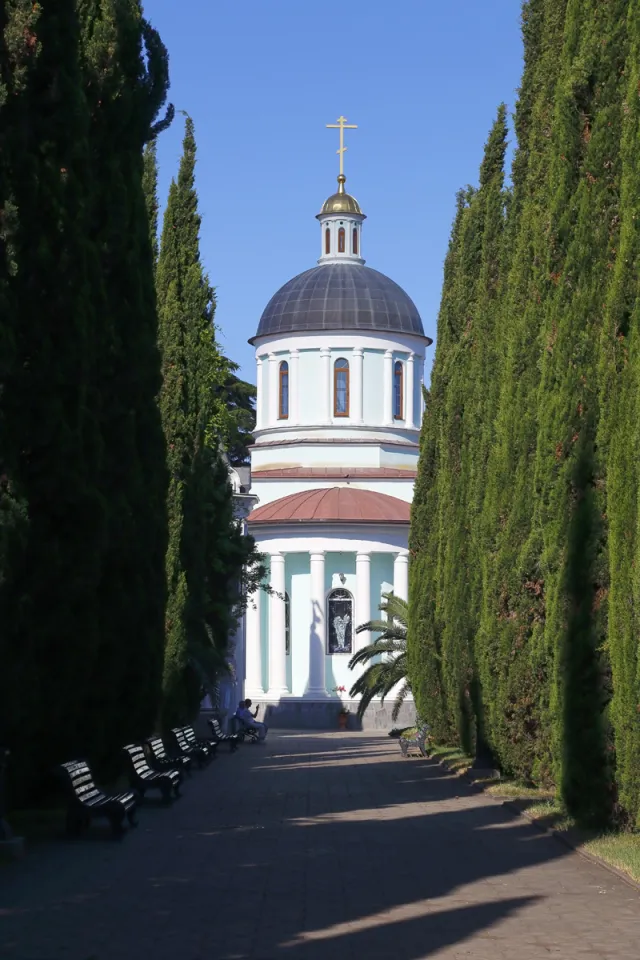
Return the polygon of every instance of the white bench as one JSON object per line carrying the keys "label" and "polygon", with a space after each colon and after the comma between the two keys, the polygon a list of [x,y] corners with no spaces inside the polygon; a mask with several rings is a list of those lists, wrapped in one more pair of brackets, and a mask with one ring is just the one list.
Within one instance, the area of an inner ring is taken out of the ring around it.
{"label": "white bench", "polygon": [[403,757],[408,757],[410,748],[416,748],[422,756],[427,757],[428,755],[426,747],[426,742],[429,736],[430,728],[429,724],[423,724],[418,730],[416,737],[412,738],[401,737],[399,742]]}

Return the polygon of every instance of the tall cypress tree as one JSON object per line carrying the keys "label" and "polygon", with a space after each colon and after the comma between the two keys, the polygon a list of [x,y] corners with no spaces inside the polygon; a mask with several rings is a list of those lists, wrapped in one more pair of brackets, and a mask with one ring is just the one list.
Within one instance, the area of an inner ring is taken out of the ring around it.
{"label": "tall cypress tree", "polygon": [[145,145],[143,156],[143,187],[148,220],[153,262],[155,267],[158,257],[158,216],[159,208],[157,192],[158,178],[157,153],[157,140],[154,138]]}
{"label": "tall cypress tree", "polygon": [[99,479],[100,492],[107,506],[106,545],[101,581],[97,592],[95,615],[102,631],[93,684],[87,692],[86,713],[94,727],[97,752],[107,755],[126,740],[146,735],[156,719],[160,694],[163,648],[165,594],[164,559],[166,544],[166,471],[164,437],[156,400],[161,381],[152,251],[143,185],[143,147],[171,117],[171,109],[159,124],[155,120],[167,94],[169,61],[157,33],[143,20],[139,0],[81,0],[84,79],[91,109],[91,162],[96,185],[90,208],[92,237],[99,249],[102,280],[97,321],[100,357],[95,399],[98,409],[103,450]]}
{"label": "tall cypress tree", "polygon": [[188,718],[197,702],[200,686],[197,664],[210,671],[223,662],[207,626],[207,582],[212,572],[207,548],[209,535],[208,512],[213,510],[208,479],[216,459],[210,445],[210,427],[216,413],[214,404],[215,388],[222,385],[226,375],[225,364],[216,347],[213,322],[215,307],[214,295],[200,262],[199,237],[200,222],[195,184],[196,148],[193,121],[187,116],[182,158],[177,179],[172,182],[166,207],[157,272],[161,346],[164,378],[159,403],[167,446],[170,479],[167,501],[169,536],[166,563],[168,594],[163,689],[163,720],[168,725]]}
{"label": "tall cypress tree", "polygon": [[495,439],[487,466],[487,483],[481,523],[485,546],[483,562],[483,589],[479,667],[481,671],[487,738],[506,771],[524,777],[550,777],[552,765],[549,694],[553,666],[541,638],[544,631],[544,585],[540,567],[540,547],[533,528],[535,490],[532,482],[537,432],[537,400],[541,343],[541,309],[552,283],[548,266],[548,179],[552,152],[551,129],[563,40],[565,3],[554,0],[531,0],[524,8],[525,67],[515,121],[518,142],[513,171],[513,194],[506,231],[508,273],[499,306],[499,325],[504,351],[499,377],[500,387],[495,423]]}
{"label": "tall cypress tree", "polygon": [[609,521],[609,555],[610,589],[608,600],[608,649],[611,662],[613,696],[609,715],[614,730],[617,791],[617,816],[631,825],[640,826],[640,725],[638,721],[638,705],[640,701],[640,663],[638,639],[640,624],[640,547],[638,499],[640,484],[640,355],[638,351],[640,332],[640,157],[638,150],[640,126],[640,4],[633,0],[629,3],[626,23],[629,44],[627,62],[624,72],[627,86],[622,105],[620,170],[619,243],[613,263],[613,276],[607,299],[601,351],[600,401],[603,411],[598,438],[598,449],[603,460],[606,456],[606,515]]}
{"label": "tall cypress tree", "polygon": [[[440,678],[447,730],[453,731],[465,750],[483,749],[482,707],[474,641],[479,627],[481,543],[474,532],[482,509],[487,457],[492,445],[494,409],[497,397],[496,360],[498,353],[494,340],[495,304],[499,283],[504,216],[503,169],[506,144],[506,109],[501,105],[486,146],[478,190],[461,195],[450,250],[447,259],[435,365],[424,425],[412,533],[412,548],[416,552],[412,572],[412,582],[419,578],[420,590],[434,598],[436,616],[421,624],[411,616],[410,650],[420,634],[434,632],[428,642],[431,678]],[[432,569],[429,588],[424,584],[424,565]],[[436,704],[418,704],[431,715]],[[420,524],[423,541],[414,534]]]}
{"label": "tall cypress tree", "polygon": [[91,241],[88,202],[94,189],[90,158],[90,120],[79,63],[79,29],[74,0],[63,0],[56,7],[14,3],[5,9],[3,81],[9,92],[2,106],[4,191],[3,232],[11,267],[0,282],[9,308],[2,321],[13,347],[13,358],[3,372],[1,404],[4,503],[22,504],[22,544],[17,552],[8,544],[7,571],[1,590],[3,661],[0,695],[3,737],[14,750],[13,771],[24,790],[39,773],[32,765],[32,756],[45,750],[43,768],[84,748],[84,689],[96,661],[99,637],[94,598],[100,578],[103,549],[103,509],[97,482],[99,463],[98,423],[90,399],[96,369],[94,285],[99,285],[96,251]]}

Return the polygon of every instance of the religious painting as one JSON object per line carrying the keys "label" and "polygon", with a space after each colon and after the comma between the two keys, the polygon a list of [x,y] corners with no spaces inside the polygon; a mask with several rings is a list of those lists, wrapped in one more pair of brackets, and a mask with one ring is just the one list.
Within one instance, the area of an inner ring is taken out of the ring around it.
{"label": "religious painting", "polygon": [[328,654],[351,654],[353,645],[353,598],[350,592],[344,589],[335,589],[329,595],[327,601],[327,620]]}

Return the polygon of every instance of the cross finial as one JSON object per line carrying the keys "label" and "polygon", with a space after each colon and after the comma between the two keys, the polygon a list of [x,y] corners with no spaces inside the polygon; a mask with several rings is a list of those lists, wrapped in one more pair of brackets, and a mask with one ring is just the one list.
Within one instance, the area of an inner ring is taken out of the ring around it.
{"label": "cross finial", "polygon": [[340,168],[339,170],[340,176],[344,176],[344,154],[347,149],[344,145],[344,129],[357,129],[357,125],[351,125],[347,123],[347,118],[340,116],[335,124],[329,124],[325,126],[329,128],[339,129],[340,133],[339,148],[337,152],[340,159]]}

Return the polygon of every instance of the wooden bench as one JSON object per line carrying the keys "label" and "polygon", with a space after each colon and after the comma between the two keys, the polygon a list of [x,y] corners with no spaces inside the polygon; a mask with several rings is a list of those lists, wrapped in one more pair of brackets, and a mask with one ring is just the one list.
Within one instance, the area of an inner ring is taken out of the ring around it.
{"label": "wooden bench", "polygon": [[413,738],[401,737],[399,742],[403,757],[408,757],[410,748],[416,748],[422,756],[427,757],[428,753],[426,748],[426,744],[429,737],[430,728],[428,724],[423,724],[418,728],[417,735]]}
{"label": "wooden bench", "polygon": [[200,767],[204,766],[211,758],[211,754],[206,747],[190,744],[183,727],[174,727],[171,731],[175,747],[179,756],[195,759]]}
{"label": "wooden bench", "polygon": [[60,766],[65,780],[68,802],[66,825],[68,834],[76,834],[89,825],[92,817],[102,817],[109,821],[114,835],[119,836],[123,835],[125,817],[131,827],[136,826],[136,795],[132,792],[106,794],[96,786],[88,763],[82,760],[66,762]]}
{"label": "wooden bench", "polygon": [[161,772],[165,772],[170,769],[176,769],[191,774],[192,759],[187,756],[170,757],[167,753],[163,740],[159,737],[153,737],[145,741],[149,763],[152,769]]}
{"label": "wooden bench", "polygon": [[149,765],[142,744],[131,744],[124,747],[123,750],[127,763],[130,786],[143,797],[149,788],[160,790],[164,801],[168,803],[175,797],[180,796],[180,784],[182,780],[182,772],[174,768],[169,768],[163,771],[154,771]]}
{"label": "wooden bench", "polygon": [[209,718],[207,721],[211,729],[214,738],[217,743],[228,743],[230,748],[230,752],[237,750],[240,738],[237,733],[227,734],[224,733],[217,718]]}
{"label": "wooden bench", "polygon": [[207,751],[208,751],[212,759],[215,757],[218,744],[218,742],[211,738],[197,737],[193,726],[188,725],[183,728],[187,742],[194,747],[198,747]]}

